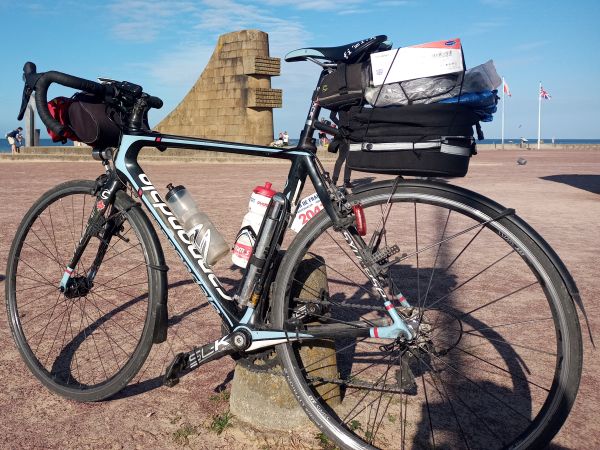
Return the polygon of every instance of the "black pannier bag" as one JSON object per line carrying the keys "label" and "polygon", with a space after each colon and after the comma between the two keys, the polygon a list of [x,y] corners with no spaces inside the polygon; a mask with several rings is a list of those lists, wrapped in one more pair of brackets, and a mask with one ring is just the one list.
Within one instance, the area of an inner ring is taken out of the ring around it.
{"label": "black pannier bag", "polygon": [[364,102],[364,88],[369,85],[370,79],[370,63],[367,62],[363,63],[350,64],[338,63],[336,69],[324,76],[317,94],[318,102],[321,107],[334,111],[342,109],[346,109],[354,105],[358,105]]}
{"label": "black pannier bag", "polygon": [[458,104],[419,104],[398,107],[378,108],[361,108],[357,107],[339,113],[339,121],[340,135],[334,139],[333,146],[346,145],[349,149],[346,162],[348,167],[357,171],[386,174],[439,177],[458,177],[466,175],[470,158],[475,153],[475,141],[473,137],[473,126],[478,125],[479,117],[471,108]]}
{"label": "black pannier bag", "polygon": [[68,113],[69,125],[81,142],[85,143],[95,148],[117,147],[119,143],[121,120],[119,114],[115,109],[104,104],[101,99],[91,94],[81,93],[77,93],[72,98],[73,102],[68,109]]}

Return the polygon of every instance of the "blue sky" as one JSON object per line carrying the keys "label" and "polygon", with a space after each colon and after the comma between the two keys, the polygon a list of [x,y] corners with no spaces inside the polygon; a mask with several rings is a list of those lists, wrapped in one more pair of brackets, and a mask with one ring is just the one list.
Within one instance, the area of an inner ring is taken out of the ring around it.
{"label": "blue sky", "polygon": [[[104,1],[66,0],[21,2],[0,0],[2,22],[0,88],[0,129],[8,131],[20,124],[16,121],[22,88],[21,74],[24,61],[35,61],[39,71],[56,70],[92,79],[100,76],[131,81],[142,85],[147,92],[164,99],[163,110],[151,112],[151,124],[155,124],[179,103],[201,73],[220,34],[241,29],[258,29],[269,32],[271,55],[281,57],[293,49],[308,46],[337,46],[377,34],[386,34],[396,47],[458,37],[462,40],[467,68],[494,59],[499,74],[505,77],[513,95],[506,103],[506,137],[537,136],[538,81],[553,97],[542,104],[542,138],[600,138],[600,25],[600,0],[553,1],[481,0],[458,1],[416,0],[304,0],[267,0],[255,1],[233,0],[112,0]],[[281,76],[273,78],[272,86],[284,90],[284,108],[275,110],[275,131],[287,129],[292,138],[298,135],[307,111],[309,100],[319,69],[311,63],[283,63]],[[487,138],[499,138],[501,121],[499,112],[493,123],[483,125]],[[48,96],[71,94],[68,90],[55,89]]]}

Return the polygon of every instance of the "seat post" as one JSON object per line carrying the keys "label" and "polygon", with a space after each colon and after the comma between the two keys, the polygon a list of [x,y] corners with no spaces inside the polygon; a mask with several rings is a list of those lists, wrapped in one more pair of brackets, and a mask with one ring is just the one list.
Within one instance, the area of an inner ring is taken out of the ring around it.
{"label": "seat post", "polygon": [[300,136],[298,147],[305,150],[316,152],[316,147],[312,138],[315,130],[314,124],[316,120],[318,120],[321,108],[317,101],[319,89],[324,78],[328,71],[324,69],[321,73],[312,97],[311,104],[305,123],[305,124]]}

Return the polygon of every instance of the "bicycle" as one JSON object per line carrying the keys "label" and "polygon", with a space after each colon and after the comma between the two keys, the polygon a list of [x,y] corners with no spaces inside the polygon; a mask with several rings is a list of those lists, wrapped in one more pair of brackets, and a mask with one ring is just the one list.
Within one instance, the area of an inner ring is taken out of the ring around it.
{"label": "bicycle", "polygon": [[[99,401],[118,393],[141,368],[153,344],[165,341],[167,334],[167,269],[160,241],[142,205],[155,220],[224,324],[222,338],[176,356],[163,377],[168,386],[207,362],[229,355],[236,357],[275,347],[290,388],[314,424],[342,448],[402,447],[537,448],[548,444],[564,423],[576,397],[582,367],[582,339],[576,308],[580,301],[577,286],[557,254],[514,211],[476,193],[438,181],[398,177],[355,187],[352,191],[336,187],[318,159],[312,136],[316,129],[334,135],[338,131],[318,121],[320,109],[315,92],[298,146],[286,149],[161,134],[147,128],[147,111],[163,103],[130,83],[106,80],[101,84],[58,72],[37,73],[34,63],[25,64],[22,114],[34,89],[38,113],[47,126],[60,136],[66,129],[50,115],[46,104],[48,87],[52,82],[87,92],[120,109],[124,119],[118,148],[93,148],[93,157],[102,162],[105,172],[94,181],[70,181],[48,190],[30,209],[19,226],[10,251],[6,275],[6,301],[13,338],[30,371],[50,390],[77,401]],[[230,295],[204,261],[136,159],[143,146],[237,153],[290,160],[291,165],[284,191],[273,196],[237,294]],[[343,61],[344,51],[351,48],[354,61],[376,50],[385,38],[381,36],[349,45],[295,53],[289,60],[327,60],[316,89],[330,68]],[[282,242],[308,177],[324,206],[283,251]],[[304,273],[307,260],[326,282],[324,289],[310,290]],[[328,347],[329,355],[308,358],[311,347]]]}

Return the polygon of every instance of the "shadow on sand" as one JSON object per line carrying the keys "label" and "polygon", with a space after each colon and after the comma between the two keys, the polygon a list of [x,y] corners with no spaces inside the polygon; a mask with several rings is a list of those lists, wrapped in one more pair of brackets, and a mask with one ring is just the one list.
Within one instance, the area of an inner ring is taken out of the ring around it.
{"label": "shadow on sand", "polygon": [[541,177],[541,179],[565,184],[600,195],[600,175],[570,174],[560,174],[558,175],[553,175]]}

